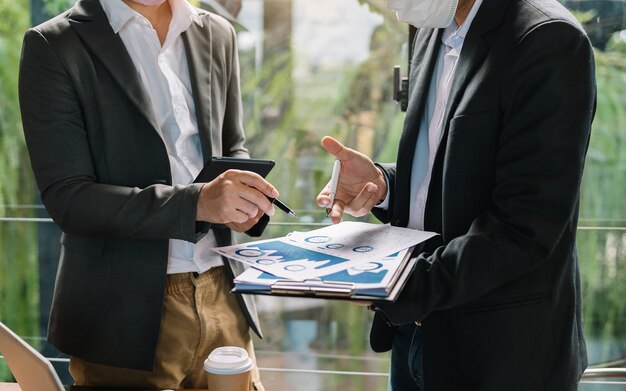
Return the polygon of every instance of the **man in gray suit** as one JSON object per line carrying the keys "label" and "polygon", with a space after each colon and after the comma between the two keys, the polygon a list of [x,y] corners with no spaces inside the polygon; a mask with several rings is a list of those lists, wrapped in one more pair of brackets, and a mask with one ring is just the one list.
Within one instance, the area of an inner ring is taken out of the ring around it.
{"label": "man in gray suit", "polygon": [[[478,391],[574,391],[587,363],[582,321],[580,280],[575,244],[578,213],[579,188],[595,109],[595,88],[593,50],[587,36],[575,18],[556,0],[458,0],[432,0],[388,0],[389,7],[397,11],[399,17],[419,28],[415,37],[409,84],[409,103],[396,163],[375,165],[370,159],[329,137],[322,140],[324,147],[343,162],[331,218],[338,223],[344,211],[360,217],[372,210],[382,222],[441,233],[442,242],[416,252],[417,266],[396,303],[373,303],[375,314],[370,341],[374,351],[392,350],[391,390]],[[329,206],[328,188],[318,196],[319,206]]]}
{"label": "man in gray suit", "polygon": [[[48,341],[71,356],[69,368],[78,385],[160,388],[206,388],[201,364],[211,350],[220,345],[239,345],[254,356],[249,329],[262,336],[252,300],[229,294],[233,276],[242,271],[239,266],[210,252],[211,246],[231,244],[231,229],[242,233],[257,225],[264,214],[271,215],[275,212],[267,198],[279,195],[272,185],[255,173],[230,170],[210,183],[192,183],[197,173],[212,156],[248,157],[244,141],[235,30],[222,17],[191,7],[186,0],[79,0],[72,9],[26,32],[21,62],[19,90],[24,129],[32,165],[45,207],[63,232],[61,255],[49,326]],[[263,389],[255,367],[249,389]]]}

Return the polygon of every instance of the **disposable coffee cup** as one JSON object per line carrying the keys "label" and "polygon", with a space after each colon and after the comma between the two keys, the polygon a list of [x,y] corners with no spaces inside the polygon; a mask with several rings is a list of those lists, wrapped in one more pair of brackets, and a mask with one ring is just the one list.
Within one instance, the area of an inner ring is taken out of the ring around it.
{"label": "disposable coffee cup", "polygon": [[254,366],[253,360],[249,356],[246,350],[242,348],[233,346],[218,347],[212,351],[204,362],[204,369],[207,374],[208,391],[248,391],[250,382],[251,370]]}

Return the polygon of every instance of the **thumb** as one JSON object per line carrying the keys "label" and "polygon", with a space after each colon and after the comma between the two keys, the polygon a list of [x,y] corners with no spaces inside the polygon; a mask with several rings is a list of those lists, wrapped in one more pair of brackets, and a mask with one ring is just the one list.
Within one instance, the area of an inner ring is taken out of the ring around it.
{"label": "thumb", "polygon": [[345,147],[342,143],[330,136],[326,136],[322,138],[322,145],[325,150],[336,157],[339,160],[349,160],[349,156],[352,151],[351,149]]}

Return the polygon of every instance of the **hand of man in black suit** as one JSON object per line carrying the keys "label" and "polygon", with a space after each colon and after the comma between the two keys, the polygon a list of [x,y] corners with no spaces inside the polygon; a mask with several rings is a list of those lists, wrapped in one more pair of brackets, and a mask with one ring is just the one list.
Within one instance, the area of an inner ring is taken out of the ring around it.
{"label": "hand of man in black suit", "polygon": [[[322,140],[322,147],[341,161],[341,169],[335,197],[329,216],[334,224],[340,222],[344,211],[352,216],[359,217],[366,215],[378,203],[386,197],[387,187],[384,175],[374,164],[370,158],[360,152],[346,147],[334,138],[326,136]],[[321,208],[330,206],[329,185],[328,183],[316,198],[317,203]]]}

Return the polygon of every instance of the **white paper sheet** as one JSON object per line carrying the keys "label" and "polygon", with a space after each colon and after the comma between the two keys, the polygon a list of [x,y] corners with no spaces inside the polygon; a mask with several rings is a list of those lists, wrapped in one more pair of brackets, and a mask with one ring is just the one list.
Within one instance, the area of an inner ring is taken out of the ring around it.
{"label": "white paper sheet", "polygon": [[252,242],[212,249],[222,255],[278,277],[300,281],[317,278],[357,267],[401,251],[435,236],[436,233],[420,231],[386,225],[355,222],[345,222],[338,224],[307,232],[293,232],[286,237]]}
{"label": "white paper sheet", "polygon": [[435,233],[387,225],[358,222],[342,222],[342,223],[306,232],[293,232],[286,236],[290,241],[298,246],[326,254],[358,261],[366,262],[384,257],[425,241],[437,234]]}

